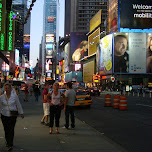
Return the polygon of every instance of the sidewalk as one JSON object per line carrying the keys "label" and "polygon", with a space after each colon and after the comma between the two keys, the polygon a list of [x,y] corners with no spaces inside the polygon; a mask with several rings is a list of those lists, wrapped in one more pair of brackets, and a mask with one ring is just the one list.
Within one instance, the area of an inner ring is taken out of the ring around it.
{"label": "sidewalk", "polygon": [[[63,110],[62,113],[60,121],[60,134],[56,134],[55,131],[50,136],[49,131],[49,127],[40,124],[40,121],[43,115],[42,104],[42,98],[43,97],[39,98],[39,102],[35,102],[34,97],[35,96],[29,97],[30,101],[28,102],[23,102],[24,96],[23,92],[20,95],[20,100],[24,110],[25,115],[25,119],[18,118],[15,129],[14,147],[13,151],[16,152],[66,152],[64,151],[71,152],[122,152],[126,152],[123,148],[108,139],[101,133],[97,131],[83,122],[82,122],[76,118],[76,128],[73,130],[69,130],[61,128],[64,124],[64,114]],[[0,122],[0,152],[2,152],[6,151],[4,133],[1,121]]]}

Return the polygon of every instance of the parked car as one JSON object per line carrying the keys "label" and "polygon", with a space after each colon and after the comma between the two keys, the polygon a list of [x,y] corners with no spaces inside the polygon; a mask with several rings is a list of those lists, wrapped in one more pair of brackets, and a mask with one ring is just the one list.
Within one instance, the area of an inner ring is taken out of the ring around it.
{"label": "parked car", "polygon": [[77,90],[76,93],[76,97],[75,106],[89,106],[89,108],[92,103],[91,96],[86,93],[85,91],[81,90]]}

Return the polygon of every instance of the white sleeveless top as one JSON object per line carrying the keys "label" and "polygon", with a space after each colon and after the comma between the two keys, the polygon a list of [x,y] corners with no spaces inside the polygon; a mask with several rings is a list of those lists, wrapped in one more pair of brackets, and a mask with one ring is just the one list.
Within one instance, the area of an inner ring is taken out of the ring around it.
{"label": "white sleeveless top", "polygon": [[55,97],[54,91],[52,91],[52,98],[51,103],[54,105],[59,105],[60,103],[61,98],[60,100],[61,97],[61,92],[59,90],[58,93]]}

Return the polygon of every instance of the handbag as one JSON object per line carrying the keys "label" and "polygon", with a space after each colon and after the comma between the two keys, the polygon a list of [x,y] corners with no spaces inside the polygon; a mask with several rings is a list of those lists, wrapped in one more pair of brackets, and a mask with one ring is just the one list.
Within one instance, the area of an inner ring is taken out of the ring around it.
{"label": "handbag", "polygon": [[[8,100],[6,96],[7,95],[3,95],[5,96],[5,99],[7,103],[8,108],[10,112],[10,115],[16,117],[19,115],[18,111],[11,111],[9,107]],[[17,108],[17,107],[16,106],[16,108]]]}

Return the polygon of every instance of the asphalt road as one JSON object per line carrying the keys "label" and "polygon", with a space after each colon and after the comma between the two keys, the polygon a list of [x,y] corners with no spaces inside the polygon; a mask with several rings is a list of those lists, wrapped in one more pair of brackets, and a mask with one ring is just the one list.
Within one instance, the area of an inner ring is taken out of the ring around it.
{"label": "asphalt road", "polygon": [[152,98],[139,96],[141,97],[134,96],[134,97],[131,95],[127,97],[127,100],[128,110],[124,111],[121,111],[117,109],[113,109],[113,107],[104,107],[105,97],[105,95],[102,95],[98,97],[92,97],[93,101],[93,103],[90,108],[77,108],[76,111],[76,116],[81,120],[85,122],[89,125],[105,135],[107,137],[115,142],[120,145],[129,152],[151,152],[152,128]]}

